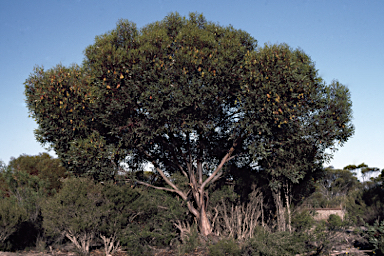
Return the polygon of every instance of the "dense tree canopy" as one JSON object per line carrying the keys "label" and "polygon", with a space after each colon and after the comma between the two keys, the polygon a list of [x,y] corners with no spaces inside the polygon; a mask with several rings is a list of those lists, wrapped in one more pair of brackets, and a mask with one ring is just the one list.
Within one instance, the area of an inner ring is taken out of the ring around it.
{"label": "dense tree canopy", "polygon": [[[38,66],[25,83],[28,108],[40,127],[36,131],[37,140],[52,146],[63,161],[74,173],[90,175],[97,179],[103,179],[113,176],[121,161],[126,161],[132,169],[151,163],[154,169],[167,183],[167,187],[159,187],[139,181],[143,184],[176,193],[185,200],[190,211],[198,220],[201,232],[206,235],[212,231],[205,211],[208,198],[207,187],[213,182],[224,176],[226,170],[251,166],[255,172],[267,173],[271,187],[277,191],[288,182],[298,182],[311,170],[329,158],[326,150],[335,148],[336,143],[344,144],[353,132],[350,95],[347,88],[336,81],[327,86],[319,76],[310,57],[300,50],[294,50],[286,45],[267,45],[258,49],[255,40],[247,32],[207,22],[202,15],[190,14],[188,19],[172,13],[164,20],[150,24],[139,30],[133,23],[123,20],[118,22],[116,29],[97,37],[94,44],[86,48],[84,63],[80,66],[64,67],[60,65],[48,70]],[[173,182],[171,176],[179,171],[188,179],[189,187],[183,190]]]}
{"label": "dense tree canopy", "polygon": [[47,193],[51,193],[53,189],[57,192],[61,187],[60,179],[68,176],[67,171],[62,165],[60,160],[52,157],[46,153],[41,153],[38,155],[32,156],[23,154],[16,158],[12,158],[8,166],[8,170],[11,175],[17,176],[17,173],[23,172],[27,174],[27,175],[36,176],[40,179],[45,181],[46,185],[45,190],[47,190]]}

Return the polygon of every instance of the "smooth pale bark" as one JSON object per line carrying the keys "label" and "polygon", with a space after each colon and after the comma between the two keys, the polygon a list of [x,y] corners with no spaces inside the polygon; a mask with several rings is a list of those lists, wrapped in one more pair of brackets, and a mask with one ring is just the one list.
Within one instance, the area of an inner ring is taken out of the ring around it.
{"label": "smooth pale bark", "polygon": [[212,231],[211,224],[209,220],[208,219],[206,212],[204,208],[202,208],[200,212],[200,223],[199,227],[200,229],[200,233],[204,236],[208,236]]}
{"label": "smooth pale bark", "polygon": [[288,220],[287,227],[289,232],[292,233],[291,216],[290,203],[291,205],[291,193],[290,188],[288,184],[285,184],[285,197],[286,201],[287,213]]}
{"label": "smooth pale bark", "polygon": [[283,205],[283,201],[281,197],[281,193],[280,190],[276,190],[278,191],[272,191],[273,197],[276,207],[277,226],[278,231],[286,231],[285,218],[285,209]]}
{"label": "smooth pale bark", "polygon": [[[151,161],[160,175],[171,188],[159,187],[140,181],[136,181],[140,184],[157,189],[173,192],[178,194],[187,204],[188,209],[196,218],[201,235],[206,236],[212,233],[212,225],[207,215],[207,203],[208,191],[204,190],[206,186],[220,178],[222,169],[225,163],[226,163],[233,158],[232,154],[234,151],[237,144],[235,141],[231,148],[221,160],[219,164],[211,175],[204,181],[203,178],[203,166],[201,161],[197,159],[197,165],[195,169],[193,166],[193,160],[191,154],[186,160],[186,165],[188,170],[186,171],[179,165],[178,165],[181,171],[189,180],[190,191],[183,191],[176,186],[167,176],[162,169],[158,167],[155,161]],[[192,192],[192,196],[197,207],[195,207],[190,200],[188,194]],[[150,156],[147,152],[146,154],[150,159]]]}
{"label": "smooth pale bark", "polygon": [[117,234],[112,235],[114,236],[108,237],[101,235],[99,236],[102,238],[104,245],[105,252],[106,256],[112,256],[120,247],[120,241],[117,240],[116,235]]}
{"label": "smooth pale bark", "polygon": [[85,232],[80,235],[76,235],[71,232],[72,231],[66,231],[68,232],[64,232],[66,237],[83,253],[87,255],[89,254],[89,250],[91,242],[93,241],[94,235],[89,233],[87,233]]}

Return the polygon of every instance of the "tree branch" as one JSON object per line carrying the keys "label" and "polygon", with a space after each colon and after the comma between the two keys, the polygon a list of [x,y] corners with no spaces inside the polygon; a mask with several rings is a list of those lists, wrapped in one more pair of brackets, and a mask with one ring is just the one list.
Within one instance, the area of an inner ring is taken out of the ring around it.
{"label": "tree branch", "polygon": [[220,172],[212,179],[210,183],[213,183],[218,180],[221,176],[223,172],[222,171]]}
{"label": "tree branch", "polygon": [[[167,160],[174,165],[179,168],[183,175],[188,178],[188,176],[186,172],[185,172],[183,168],[180,164],[178,160],[176,155],[175,148],[176,148],[172,142],[170,142],[168,143],[164,138],[160,138],[164,146],[165,144],[169,150],[170,150],[173,161],[171,161]],[[174,137],[174,135],[171,136]],[[183,155],[182,153],[181,155]]]}
{"label": "tree branch", "polygon": [[137,180],[135,180],[137,183],[150,187],[161,190],[170,191],[168,192],[173,192],[177,193],[177,191],[176,190],[164,187],[160,187],[152,185],[148,183]]}
{"label": "tree branch", "polygon": [[236,145],[237,147],[237,143],[236,140],[233,144],[233,145],[225,156],[224,156],[219,165],[209,178],[206,179],[201,186],[200,190],[201,189],[205,189],[204,188],[216,175],[222,168],[227,161],[229,161],[230,158],[231,160],[231,155],[235,149]]}
{"label": "tree branch", "polygon": [[[160,174],[164,180],[165,180],[167,184],[171,186],[173,189],[174,187],[175,192],[179,194],[183,199],[184,200],[188,199],[187,198],[187,197],[179,188],[178,189],[176,185],[172,183],[164,173],[159,167],[156,167],[156,169]],[[153,164],[155,164],[154,161]]]}
{"label": "tree branch", "polygon": [[[170,180],[158,166],[156,162],[153,159],[149,153],[144,150],[142,152],[146,155],[151,162],[167,184],[173,188],[174,190],[167,189],[165,188],[152,186],[155,188],[158,189],[166,190],[170,191],[175,192],[178,194],[185,200],[187,199],[187,196],[174,184],[170,181]],[[153,186],[149,184],[143,184],[149,186],[147,185]]]}

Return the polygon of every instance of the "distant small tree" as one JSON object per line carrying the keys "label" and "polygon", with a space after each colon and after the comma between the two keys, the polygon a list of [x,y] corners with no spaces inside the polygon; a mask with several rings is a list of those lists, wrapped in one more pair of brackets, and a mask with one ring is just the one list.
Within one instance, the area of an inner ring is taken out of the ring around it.
{"label": "distant small tree", "polygon": [[0,197],[4,196],[7,192],[8,185],[7,187],[6,182],[4,174],[6,171],[6,164],[2,161],[0,159]]}
{"label": "distant small tree", "polygon": [[344,170],[329,168],[325,168],[324,173],[323,179],[318,181],[318,188],[325,197],[329,202],[336,198],[345,198],[348,194],[348,193],[361,187],[361,184],[354,174],[354,173],[346,169],[342,169]]}
{"label": "distant small tree", "polygon": [[35,224],[40,214],[40,203],[44,198],[53,194],[59,190],[61,186],[60,178],[67,177],[66,169],[61,166],[61,161],[53,158],[48,153],[43,153],[35,156],[22,155],[17,158],[12,158],[9,163],[0,174],[0,180],[2,180],[1,190],[3,191],[4,196],[10,197],[14,197],[19,205],[25,208],[28,214],[30,221]]}
{"label": "distant small tree", "polygon": [[67,177],[68,174],[66,169],[62,166],[62,162],[58,159],[51,156],[47,153],[42,153],[33,156],[24,154],[16,158],[11,158],[8,167],[8,171],[14,174],[19,172],[23,172],[32,177],[37,177],[44,182],[44,187],[41,188],[48,194],[51,194],[58,191],[61,187],[60,179]]}
{"label": "distant small tree", "polygon": [[381,220],[384,218],[384,168],[376,178],[372,178],[368,181],[364,182],[364,185],[362,193],[362,199],[366,205],[366,211],[363,218],[367,223],[373,224],[377,218]]}
{"label": "distant small tree", "polygon": [[6,167],[5,163],[1,160],[0,161],[0,172],[3,172],[4,171]]}

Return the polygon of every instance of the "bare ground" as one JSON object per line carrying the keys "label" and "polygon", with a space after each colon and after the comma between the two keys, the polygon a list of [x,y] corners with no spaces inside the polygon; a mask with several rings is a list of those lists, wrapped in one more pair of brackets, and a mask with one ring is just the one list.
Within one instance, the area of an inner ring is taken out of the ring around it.
{"label": "bare ground", "polygon": [[[351,232],[339,232],[331,239],[332,249],[326,254],[321,255],[329,255],[333,256],[342,255],[348,255],[363,256],[372,255],[372,250],[361,250],[353,246],[353,243],[358,240],[363,239],[359,236],[355,235]],[[70,246],[64,249],[64,248],[42,252],[36,251],[30,250],[32,251],[8,252],[0,252],[0,256],[76,256],[76,253],[72,252]],[[170,249],[155,249],[152,255],[157,256],[174,256],[178,255],[177,251]],[[189,253],[183,256],[209,256],[208,248],[204,248],[197,248],[193,251]],[[92,256],[104,256],[105,254],[103,250],[94,250],[89,254]],[[119,252],[114,255],[116,256],[122,256],[129,255],[129,251],[125,252]],[[305,254],[306,255],[316,255],[315,251],[313,253]]]}

